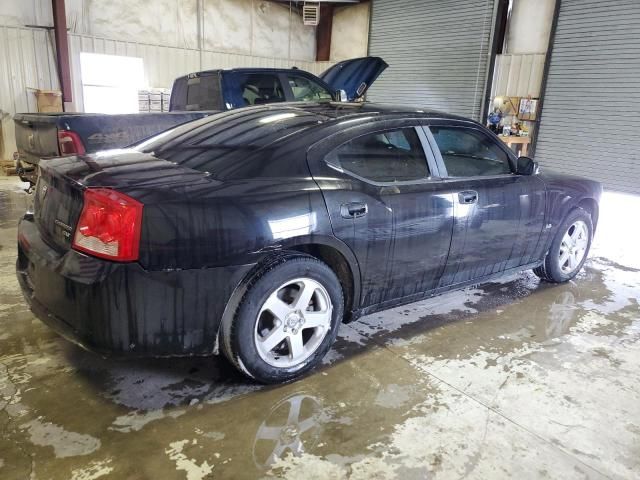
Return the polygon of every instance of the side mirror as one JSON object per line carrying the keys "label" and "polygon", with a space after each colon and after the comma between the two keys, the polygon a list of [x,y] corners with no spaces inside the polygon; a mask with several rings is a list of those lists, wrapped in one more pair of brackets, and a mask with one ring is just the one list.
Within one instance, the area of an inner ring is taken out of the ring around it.
{"label": "side mirror", "polygon": [[533,175],[537,174],[539,169],[537,162],[528,157],[522,156],[517,159],[517,166],[516,173],[520,175]]}

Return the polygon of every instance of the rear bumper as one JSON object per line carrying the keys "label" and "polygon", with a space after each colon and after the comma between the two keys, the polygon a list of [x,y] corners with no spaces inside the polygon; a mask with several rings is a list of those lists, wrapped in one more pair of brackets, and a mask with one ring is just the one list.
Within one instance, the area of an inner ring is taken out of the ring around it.
{"label": "rear bumper", "polygon": [[213,353],[218,329],[225,307],[235,288],[253,265],[243,265],[192,270],[148,271],[136,263],[115,263],[88,256],[73,250],[59,252],[43,241],[34,222],[26,218],[19,223],[18,238],[17,276],[24,296],[34,314],[42,321],[61,335],[84,348],[103,354],[130,354],[144,356],[171,356],[204,355]]}

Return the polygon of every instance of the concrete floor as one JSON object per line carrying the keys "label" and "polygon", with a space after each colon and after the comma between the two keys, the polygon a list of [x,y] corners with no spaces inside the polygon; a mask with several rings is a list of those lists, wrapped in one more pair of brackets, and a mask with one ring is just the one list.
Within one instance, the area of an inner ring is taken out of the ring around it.
{"label": "concrete floor", "polygon": [[[615,195],[606,199],[598,242],[584,272],[570,284],[555,286],[541,283],[530,273],[377,314],[341,328],[339,340],[322,369],[294,384],[265,388],[246,382],[222,359],[147,360],[143,361],[104,360],[72,346],[36,320],[24,305],[14,274],[16,221],[28,201],[15,179],[0,179],[0,479],[179,479],[280,477],[313,479],[462,478],[640,478],[640,263],[622,223],[615,220]],[[628,213],[630,205],[626,199],[620,203]]]}

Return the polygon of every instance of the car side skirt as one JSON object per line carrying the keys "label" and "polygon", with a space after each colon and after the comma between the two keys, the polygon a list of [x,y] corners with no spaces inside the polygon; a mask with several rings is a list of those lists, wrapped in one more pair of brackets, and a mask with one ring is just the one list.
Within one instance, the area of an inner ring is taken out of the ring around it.
{"label": "car side skirt", "polygon": [[456,284],[438,288],[430,291],[412,295],[393,300],[372,305],[365,308],[353,311],[351,321],[352,321],[362,316],[367,315],[395,307],[404,305],[436,296],[450,291],[462,289],[463,288],[488,282],[508,275],[535,268],[541,265],[543,260],[538,261],[523,265],[490,275]]}

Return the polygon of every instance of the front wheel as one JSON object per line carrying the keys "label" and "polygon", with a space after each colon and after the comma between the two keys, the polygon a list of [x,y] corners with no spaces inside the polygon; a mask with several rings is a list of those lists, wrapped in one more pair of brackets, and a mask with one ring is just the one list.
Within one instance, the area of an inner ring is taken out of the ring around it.
{"label": "front wheel", "polygon": [[239,305],[231,325],[222,329],[223,350],[228,359],[244,374],[262,383],[279,383],[295,379],[315,367],[329,350],[336,337],[338,326],[343,316],[343,295],[340,283],[333,271],[326,264],[315,258],[302,255],[283,256],[283,258],[256,273],[248,283],[246,291]]}
{"label": "front wheel", "polygon": [[542,265],[534,269],[534,273],[543,280],[555,283],[561,283],[573,279],[581,269],[586,261],[593,237],[593,227],[591,217],[585,210],[580,208],[571,211],[559,228],[553,240],[549,251]]}

